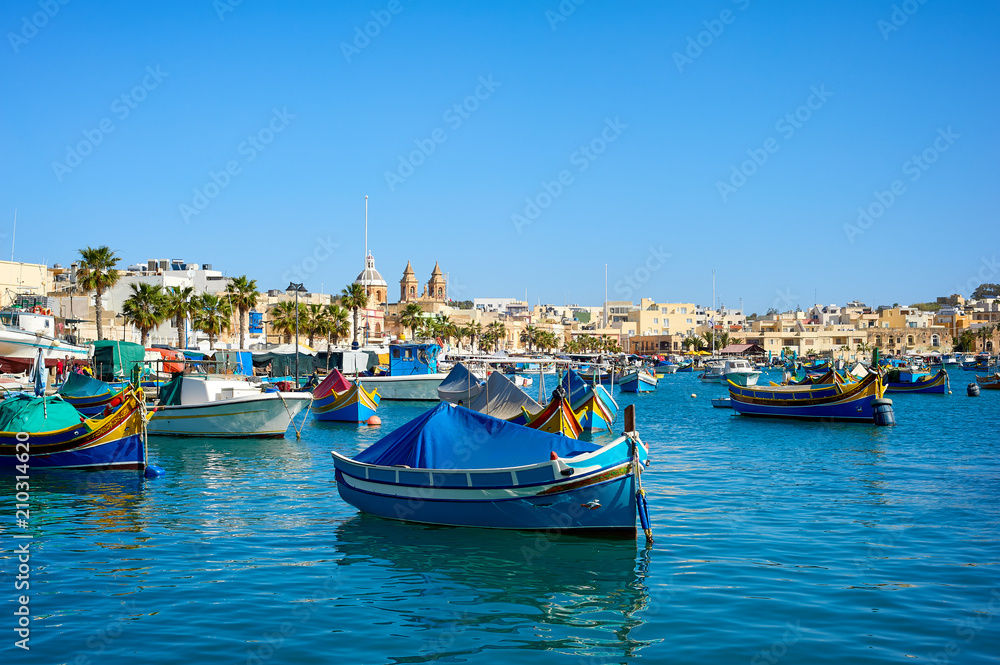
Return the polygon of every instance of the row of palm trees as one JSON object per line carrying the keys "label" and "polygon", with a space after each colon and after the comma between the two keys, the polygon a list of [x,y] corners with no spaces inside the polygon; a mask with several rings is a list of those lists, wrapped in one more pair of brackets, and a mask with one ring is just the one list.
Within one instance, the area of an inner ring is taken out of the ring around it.
{"label": "row of palm trees", "polygon": [[689,350],[695,352],[705,349],[712,350],[712,349],[719,350],[731,344],[738,344],[743,343],[743,338],[731,337],[728,332],[723,332],[717,335],[712,331],[707,331],[701,335],[693,335],[686,338],[681,343],[684,348]]}

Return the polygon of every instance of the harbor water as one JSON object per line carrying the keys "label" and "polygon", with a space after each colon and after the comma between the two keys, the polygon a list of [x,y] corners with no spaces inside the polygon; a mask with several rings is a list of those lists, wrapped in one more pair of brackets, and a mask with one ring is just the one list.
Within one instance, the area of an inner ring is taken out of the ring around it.
{"label": "harbor water", "polygon": [[[653,543],[586,539],[568,536],[420,526],[363,516],[338,497],[330,450],[352,455],[433,405],[382,402],[380,428],[305,421],[301,439],[266,440],[150,439],[150,456],[168,475],[148,481],[131,472],[31,472],[30,590],[16,591],[14,478],[0,477],[0,524],[4,545],[0,574],[3,663],[110,665],[213,663],[608,663],[997,663],[1000,656],[1000,462],[997,455],[1000,393],[967,398],[964,388],[972,373],[954,372],[951,395],[894,395],[896,427],[751,420],[709,404],[725,390],[688,374],[665,375],[654,394],[616,395],[621,405],[636,403],[639,432],[650,447],[652,464],[643,478],[652,510]],[[30,652],[15,647],[17,596],[30,594]]]}

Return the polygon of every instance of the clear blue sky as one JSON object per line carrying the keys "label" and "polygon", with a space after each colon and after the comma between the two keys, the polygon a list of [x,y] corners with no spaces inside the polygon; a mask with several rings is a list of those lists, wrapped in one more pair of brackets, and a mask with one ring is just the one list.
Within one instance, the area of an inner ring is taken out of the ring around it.
{"label": "clear blue sky", "polygon": [[[548,302],[601,303],[607,262],[610,296],[710,303],[713,268],[723,302],[753,311],[859,298],[871,304],[925,300],[986,280],[1000,283],[998,240],[998,3],[934,0],[893,3],[852,0],[818,3],[715,0],[711,2],[438,2],[427,0],[292,3],[226,0],[171,3],[10,0],[3,14],[0,197],[0,256],[8,256],[14,209],[18,209],[16,259],[69,264],[84,245],[109,244],[129,263],[157,257],[212,264],[229,275],[248,274],[263,288],[284,288],[297,266],[310,290],[338,290],[363,267],[364,195],[370,196],[370,247],[393,295],[408,259],[423,282],[439,259],[457,298],[523,296]],[[858,207],[877,213],[882,213],[858,225]],[[525,198],[547,206],[533,211]]]}

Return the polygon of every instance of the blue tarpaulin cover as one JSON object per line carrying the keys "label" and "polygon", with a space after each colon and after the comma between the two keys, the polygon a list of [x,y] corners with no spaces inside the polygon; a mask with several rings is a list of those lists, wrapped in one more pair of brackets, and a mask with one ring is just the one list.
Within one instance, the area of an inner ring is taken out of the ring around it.
{"label": "blue tarpaulin cover", "polygon": [[111,386],[106,382],[81,374],[71,372],[66,380],[59,389],[59,394],[71,397],[92,397],[106,394],[111,392]]}
{"label": "blue tarpaulin cover", "polygon": [[386,466],[405,465],[412,468],[435,469],[480,469],[513,467],[541,463],[550,459],[550,453],[554,452],[562,458],[597,450],[601,447],[587,442],[528,428],[447,403],[441,404],[384,437],[354,458],[358,462]]}

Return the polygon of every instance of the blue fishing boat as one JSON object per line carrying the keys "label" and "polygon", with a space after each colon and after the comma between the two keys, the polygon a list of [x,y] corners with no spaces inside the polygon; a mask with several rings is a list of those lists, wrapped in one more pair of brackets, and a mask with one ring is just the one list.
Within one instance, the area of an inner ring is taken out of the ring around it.
{"label": "blue fishing boat", "polygon": [[620,379],[620,388],[622,392],[638,393],[651,392],[655,391],[657,384],[657,379],[646,371],[642,370],[636,370],[624,374]]}
{"label": "blue fishing boat", "polygon": [[[343,500],[364,512],[386,518],[439,525],[531,530],[556,530],[584,534],[636,538],[636,512],[646,507],[640,476],[647,462],[648,448],[633,430],[604,446],[526,428],[448,403],[442,403],[393,432],[351,459],[333,450],[338,489]],[[639,515],[648,536],[648,521],[644,513]]]}
{"label": "blue fishing boat", "polygon": [[898,378],[893,371],[886,376],[886,392],[928,394],[945,394],[949,388],[949,377],[946,370],[942,369],[932,375],[926,373],[898,372]]}
{"label": "blue fishing boat", "polygon": [[146,465],[146,448],[143,433],[144,416],[142,403],[134,390],[126,389],[123,404],[107,417],[87,419],[73,406],[58,396],[44,397],[21,394],[9,396],[0,402],[0,467],[52,468],[97,469],[144,469]]}
{"label": "blue fishing boat", "polygon": [[376,413],[380,400],[378,390],[366,391],[359,382],[350,382],[339,370],[335,369],[313,391],[312,415],[316,420],[361,423],[365,422]]}
{"label": "blue fishing boat", "polygon": [[562,376],[561,385],[569,396],[571,407],[579,422],[584,432],[595,432],[603,430],[612,431],[612,426],[617,418],[619,406],[605,387],[599,384],[587,384],[575,370],[570,369]]}
{"label": "blue fishing boat", "polygon": [[[73,406],[81,413],[88,416],[100,415],[108,407],[115,408],[122,402],[122,393],[126,388],[121,385],[113,385],[84,374],[70,373],[57,392],[65,401]],[[112,404],[115,400],[119,404]]]}
{"label": "blue fishing boat", "polygon": [[892,424],[891,400],[883,400],[884,387],[880,375],[872,373],[859,382],[851,384],[831,384],[745,387],[729,382],[731,406],[739,415],[791,419],[854,422],[882,424]]}

